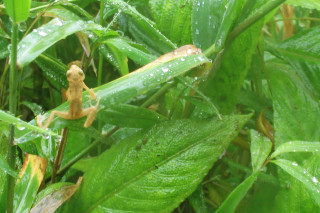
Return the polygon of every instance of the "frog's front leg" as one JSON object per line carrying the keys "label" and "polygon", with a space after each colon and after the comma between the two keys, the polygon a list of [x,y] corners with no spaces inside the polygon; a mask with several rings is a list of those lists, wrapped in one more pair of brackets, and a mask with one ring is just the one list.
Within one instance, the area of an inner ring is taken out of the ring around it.
{"label": "frog's front leg", "polygon": [[73,119],[73,116],[67,111],[57,111],[55,110],[54,112],[53,110],[45,123],[45,125],[42,125],[41,119],[38,118],[38,116],[36,117],[37,125],[42,128],[47,129],[51,123],[55,115],[57,115],[59,117],[66,119]]}
{"label": "frog's front leg", "polygon": [[87,91],[88,91],[90,95],[92,100],[95,100],[96,99],[96,95],[94,94],[93,90],[88,88],[84,82],[83,83],[83,88]]}

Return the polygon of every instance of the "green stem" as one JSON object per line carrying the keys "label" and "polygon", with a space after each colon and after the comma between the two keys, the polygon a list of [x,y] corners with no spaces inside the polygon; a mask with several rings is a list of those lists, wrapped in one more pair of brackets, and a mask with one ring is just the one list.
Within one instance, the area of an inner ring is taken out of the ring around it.
{"label": "green stem", "polygon": [[284,0],[273,0],[275,1],[270,1],[264,5],[256,11],[246,19],[237,26],[234,29],[229,35],[227,39],[227,42],[231,42],[239,35],[243,32],[253,24],[257,22],[258,20],[262,18],[270,12],[276,8],[280,5],[286,1]]}
{"label": "green stem", "polygon": [[185,79],[180,76],[177,77],[177,78],[179,81],[192,89],[205,100],[212,109],[217,115],[220,121],[221,120],[222,120],[221,114],[220,114],[218,109],[217,108],[214,104],[215,103],[212,103],[210,99],[206,96],[198,89],[190,83],[185,80]]}
{"label": "green stem", "polygon": [[[9,85],[9,109],[11,113],[15,115],[16,114],[17,106],[17,72],[16,68],[17,56],[17,49],[18,31],[18,27],[17,23],[13,22],[12,23],[11,48],[11,55]],[[9,164],[11,168],[15,169],[15,163],[16,147],[14,144],[14,125],[10,125],[10,131],[8,149],[7,158],[8,164]],[[14,177],[13,177],[9,175],[7,177],[8,182],[7,201],[7,211],[8,213],[12,213],[13,211],[13,203],[14,191],[15,181]]]}
{"label": "green stem", "polygon": [[206,51],[204,51],[205,55],[208,57],[219,52],[213,63],[213,65],[207,74],[207,77],[212,77],[215,72],[218,68],[223,58],[224,54],[231,45],[231,44],[235,38],[236,38],[247,29],[256,22],[277,7],[286,1],[284,0],[272,0],[274,1],[270,1],[257,10],[251,15],[246,19],[234,28],[233,30],[228,36],[226,40],[225,47],[222,49],[216,49],[216,44],[211,45]]}
{"label": "green stem", "polygon": [[[100,86],[102,82],[102,77],[103,61],[103,57],[102,53],[99,53],[99,59],[98,76],[98,86]],[[99,21],[99,22],[102,27],[104,22],[103,18],[104,6],[104,2],[101,0],[100,3]]]}
{"label": "green stem", "polygon": [[178,83],[175,82],[171,83],[167,83],[154,94],[146,101],[140,106],[145,108],[147,107],[156,99],[162,95],[169,89],[177,84]]}
{"label": "green stem", "polygon": [[[96,140],[84,149],[65,165],[63,168],[59,169],[60,170],[56,173],[59,175],[63,173],[65,171],[75,163],[87,154],[91,149],[95,147],[101,143],[101,139],[98,139]],[[114,128],[104,136],[104,139],[108,138],[110,136],[120,128],[118,127],[116,127]]]}

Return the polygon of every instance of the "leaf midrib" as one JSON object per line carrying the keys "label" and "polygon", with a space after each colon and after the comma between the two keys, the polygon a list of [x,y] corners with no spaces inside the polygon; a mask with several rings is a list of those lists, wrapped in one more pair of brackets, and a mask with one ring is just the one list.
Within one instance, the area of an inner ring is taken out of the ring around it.
{"label": "leaf midrib", "polygon": [[132,183],[138,180],[147,174],[161,166],[186,152],[192,148],[196,146],[209,138],[217,135],[217,132],[206,137],[199,141],[188,146],[184,149],[176,153],[164,160],[156,164],[152,167],[142,172],[141,174],[134,177],[128,181],[124,183],[116,189],[114,190],[110,193],[104,196],[85,211],[88,213],[95,209],[99,204],[103,203],[103,202],[122,190]]}

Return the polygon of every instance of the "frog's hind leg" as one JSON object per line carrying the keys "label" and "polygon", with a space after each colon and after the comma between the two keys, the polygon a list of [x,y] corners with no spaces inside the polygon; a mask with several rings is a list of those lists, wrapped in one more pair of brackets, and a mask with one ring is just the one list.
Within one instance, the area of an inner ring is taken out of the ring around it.
{"label": "frog's hind leg", "polygon": [[41,120],[40,120],[37,115],[36,122],[37,120],[37,125],[42,128],[47,129],[51,123],[55,115],[64,119],[73,119],[72,115],[67,111],[52,111],[50,115],[44,125],[43,126]]}
{"label": "frog's hind leg", "polygon": [[100,100],[100,98],[99,98],[97,103],[96,106],[92,106],[88,108],[83,110],[81,114],[82,116],[80,117],[86,116],[87,114],[87,118],[84,124],[84,127],[87,128],[92,124],[95,119],[95,118],[97,114],[97,108],[99,104]]}

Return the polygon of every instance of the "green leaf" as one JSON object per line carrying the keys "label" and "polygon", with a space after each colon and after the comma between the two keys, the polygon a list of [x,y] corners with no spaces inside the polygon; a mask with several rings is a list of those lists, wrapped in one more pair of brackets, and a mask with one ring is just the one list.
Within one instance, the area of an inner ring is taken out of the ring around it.
{"label": "green leaf", "polygon": [[[317,126],[320,125],[318,117],[320,113],[318,101],[313,98],[317,97],[309,90],[304,82],[291,67],[280,63],[269,63],[267,66],[268,75],[270,79],[273,97],[274,121],[274,125],[275,135],[274,140],[276,149],[282,144],[291,141],[320,141],[320,132]],[[284,186],[290,183],[290,191],[283,187],[275,198],[276,212],[294,212],[303,209],[308,212],[314,208],[314,203],[304,185],[300,181],[295,181],[293,177],[280,172],[279,177],[281,184]],[[305,153],[285,153],[281,156],[300,163],[305,162],[303,165],[309,172],[317,165],[310,165],[308,157]],[[282,204],[297,199],[302,201],[293,205],[284,205]],[[319,159],[318,155],[315,156]]]}
{"label": "green leaf", "polygon": [[309,190],[312,195],[318,206],[320,206],[320,185],[318,180],[317,177],[313,176],[305,169],[301,167],[295,162],[283,159],[279,159],[277,160],[273,160],[272,162],[280,167],[289,174],[304,184],[305,187]]}
{"label": "green leaf", "polygon": [[81,212],[98,212],[107,210],[112,212],[117,211],[134,211],[136,212],[145,211],[170,212],[183,200],[192,193],[227,146],[250,116],[240,116],[234,116],[226,117],[222,120],[215,119],[206,121],[202,120],[180,120],[165,122],[156,125],[148,130],[144,130],[118,143],[98,157],[94,166],[84,173],[84,181],[79,190],[72,198],[69,204],[65,206],[64,212],[74,211]]}
{"label": "green leaf", "polygon": [[53,136],[60,136],[55,133],[49,130],[46,130],[41,128],[37,126],[35,126],[31,124],[21,120],[5,112],[0,110],[0,120],[1,120],[7,123],[16,125],[18,129],[18,130],[23,131],[24,129],[33,130],[40,133],[45,134],[47,134]]}
{"label": "green leaf", "polygon": [[263,164],[266,160],[268,156],[271,151],[272,145],[271,141],[267,138],[262,136],[257,132],[253,130],[250,131],[251,139],[251,144],[250,148],[251,154],[251,161],[253,169],[253,173],[254,173],[260,170]]}
{"label": "green leaf", "polygon": [[99,119],[104,121],[107,123],[115,125],[120,127],[141,128],[149,127],[155,124],[156,123],[167,120],[167,118],[155,112],[153,112],[147,109],[131,105],[123,104],[119,104],[115,106],[111,106],[107,109],[99,113]]}
{"label": "green leaf", "polygon": [[55,58],[48,55],[42,54],[35,60],[35,61],[37,65],[41,68],[43,74],[49,81],[52,84],[58,88],[68,88],[68,83],[66,79],[66,73],[68,69],[68,66],[60,62]]}
{"label": "green leaf", "polygon": [[130,16],[126,16],[127,24],[130,32],[136,41],[140,43],[145,44],[148,50],[153,54],[159,56],[170,51],[175,48],[175,45],[156,29],[151,21],[141,14],[133,7],[121,0],[102,0],[107,4],[112,7],[117,9]]}
{"label": "green leaf", "polygon": [[67,36],[79,31],[89,30],[94,31],[101,31],[102,27],[92,22],[87,22],[79,20],[77,21],[63,21],[58,18],[53,19],[53,20],[30,33],[24,38],[19,42],[18,48],[17,63],[21,66],[27,65],[31,62],[47,49],[54,44],[60,40],[65,38]]}
{"label": "green leaf", "polygon": [[1,169],[6,173],[7,173],[17,179],[18,177],[18,172],[11,168],[5,160],[0,156],[0,169]]}
{"label": "green leaf", "polygon": [[224,46],[226,39],[229,33],[233,27],[234,23],[236,22],[238,17],[240,13],[245,0],[229,0],[227,4],[225,6],[226,8],[223,16],[222,21],[219,28],[215,41],[216,49],[219,50]]}
{"label": "green leaf", "polygon": [[141,65],[143,65],[147,64],[152,61],[156,59],[157,57],[146,52],[142,50],[137,48],[133,45],[128,42],[128,41],[124,39],[119,37],[120,38],[115,38],[109,39],[103,42],[104,43],[108,44],[109,46],[111,45],[115,48],[116,48],[121,52],[137,63]]}
{"label": "green leaf", "polygon": [[128,63],[128,59],[125,54],[124,54],[120,51],[119,50],[116,45],[111,44],[107,45],[103,45],[102,43],[99,48],[100,53],[114,66],[115,66],[118,71],[120,72],[121,76],[125,75],[129,73]]}
{"label": "green leaf", "polygon": [[231,193],[222,204],[216,212],[217,213],[228,213],[235,212],[236,208],[240,202],[249,190],[253,184],[256,180],[259,173],[260,172],[257,172],[251,175],[233,190]]}
{"label": "green leaf", "polygon": [[4,4],[7,12],[11,19],[16,23],[24,21],[28,18],[30,6],[31,4],[31,0],[4,0]]}
{"label": "green leaf", "polygon": [[43,110],[41,106],[36,103],[27,101],[22,101],[21,104],[22,104],[28,108],[32,111],[34,115],[42,114],[43,112]]}
{"label": "green leaf", "polygon": [[14,213],[30,212],[29,211],[32,205],[37,192],[44,177],[45,172],[47,164],[46,159],[33,155],[27,154],[25,159],[24,164],[20,172],[20,179],[18,179],[16,184],[14,194],[15,192],[14,199]]}
{"label": "green leaf", "polygon": [[289,141],[291,142],[284,143],[277,147],[277,149],[272,153],[271,158],[274,158],[279,155],[283,153],[292,152],[319,152],[320,148],[320,142],[316,142],[298,141]]}
{"label": "green leaf", "polygon": [[255,50],[259,40],[259,36],[261,32],[261,29],[263,22],[259,21],[244,32],[238,37],[234,41],[224,56],[222,63],[219,68],[216,72],[214,78],[208,80],[208,82],[203,85],[202,91],[218,106],[219,110],[222,114],[229,113],[233,111],[237,102],[237,98],[241,88],[244,80],[247,75],[251,62],[252,56]]}
{"label": "green leaf", "polygon": [[167,1],[150,0],[149,3],[152,15],[154,18],[158,28],[163,34],[173,42],[179,46],[188,44],[192,43],[191,36],[191,20],[192,0],[165,0]]}
{"label": "green leaf", "polygon": [[281,58],[282,58],[292,66],[297,74],[304,83],[307,88],[318,98],[320,98],[320,86],[318,82],[320,81],[320,40],[319,36],[320,30],[320,26],[305,30],[301,32],[279,44],[274,44],[268,43],[267,47],[272,53]]}
{"label": "green leaf", "polygon": [[198,47],[204,50],[211,46],[215,41],[217,36],[218,30],[222,21],[225,10],[225,6],[227,1],[210,0],[202,1],[198,0],[194,0],[193,3],[191,22],[192,36],[194,44]]}
{"label": "green leaf", "polygon": [[315,9],[320,10],[320,2],[317,0],[306,0],[302,1],[298,0],[287,0],[286,3],[287,4],[295,6],[298,6],[310,9]]}
{"label": "green leaf", "polygon": [[273,97],[274,118],[275,138],[275,144],[276,148],[283,143],[294,140],[307,141],[320,141],[320,131],[318,127],[320,124],[319,116],[320,118],[320,111],[318,101],[312,93],[307,87],[302,79],[288,66],[278,63],[271,63],[267,65],[268,74],[270,79]]}

